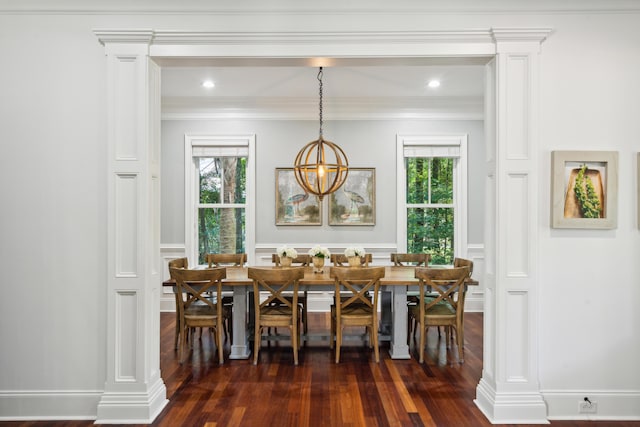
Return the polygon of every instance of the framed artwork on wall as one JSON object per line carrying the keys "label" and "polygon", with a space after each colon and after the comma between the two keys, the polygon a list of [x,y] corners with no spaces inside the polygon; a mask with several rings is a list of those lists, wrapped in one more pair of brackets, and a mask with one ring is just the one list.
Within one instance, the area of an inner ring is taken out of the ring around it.
{"label": "framed artwork on wall", "polygon": [[342,187],[335,192],[330,194],[329,201],[329,225],[364,225],[368,226],[375,225],[375,168],[349,168],[348,176]]}
{"label": "framed artwork on wall", "polygon": [[611,151],[552,151],[552,228],[611,229],[616,228],[617,222],[618,153]]}
{"label": "framed artwork on wall", "polygon": [[276,168],[275,173],[275,213],[276,225],[322,225],[322,206],[317,196],[312,195],[305,191],[298,183],[296,179],[292,168]]}

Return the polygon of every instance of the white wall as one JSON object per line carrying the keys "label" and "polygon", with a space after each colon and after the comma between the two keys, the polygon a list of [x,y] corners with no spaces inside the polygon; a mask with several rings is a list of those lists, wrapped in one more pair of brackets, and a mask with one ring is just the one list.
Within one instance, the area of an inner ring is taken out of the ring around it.
{"label": "white wall", "polygon": [[[540,158],[542,174],[540,204],[540,380],[542,389],[554,394],[549,410],[563,417],[575,408],[577,400],[587,395],[599,401],[599,412],[607,413],[612,408],[620,408],[619,414],[638,418],[640,409],[640,316],[637,305],[640,300],[640,236],[636,219],[637,205],[635,177],[637,173],[636,154],[640,149],[640,85],[636,77],[640,69],[640,37],[639,14],[625,16],[564,18],[555,33],[543,46]],[[619,152],[618,227],[614,230],[563,230],[550,228],[550,152],[554,150],[613,150]],[[628,403],[622,410],[621,401]]]}
{"label": "white wall", "polygon": [[309,121],[256,120],[246,121],[172,121],[163,121],[162,136],[163,179],[162,198],[162,227],[161,240],[163,244],[184,243],[184,135],[208,133],[215,134],[256,134],[257,181],[256,185],[257,205],[256,244],[330,243],[359,244],[373,243],[396,244],[396,164],[396,134],[464,133],[469,135],[468,144],[469,157],[477,160],[469,172],[469,193],[474,195],[468,206],[469,243],[481,244],[483,240],[484,201],[477,193],[483,193],[483,176],[484,142],[483,126],[481,121],[413,121],[395,120],[363,121],[342,121],[324,122],[324,137],[340,145],[346,151],[351,167],[374,167],[376,175],[376,226],[329,226],[327,220],[328,200],[323,201],[323,226],[275,226],[275,167],[292,167],[295,156],[304,144],[317,138],[318,123]]}
{"label": "white wall", "polygon": [[[640,315],[636,307],[640,297],[640,236],[637,223],[636,152],[640,151],[640,84],[640,32],[638,3],[621,1],[591,2],[585,7],[606,9],[627,8],[626,13],[531,13],[532,3],[522,2],[524,12],[501,13],[413,12],[402,14],[348,12],[334,16],[267,14],[269,19],[247,13],[208,14],[197,11],[193,14],[95,13],[12,13],[6,4],[0,2],[0,162],[0,199],[4,201],[0,226],[0,255],[4,266],[2,285],[13,289],[0,300],[0,341],[3,347],[0,368],[0,417],[73,418],[94,416],[105,378],[106,208],[106,115],[104,51],[92,33],[93,28],[149,28],[236,31],[427,30],[501,27],[550,27],[556,30],[542,46],[541,112],[539,139],[540,178],[538,204],[539,219],[539,349],[539,381],[552,418],[578,418],[577,403],[584,394],[599,400],[599,416],[640,419]],[[620,152],[618,228],[608,231],[549,229],[550,150],[614,150]],[[81,8],[100,8],[99,1]]]}

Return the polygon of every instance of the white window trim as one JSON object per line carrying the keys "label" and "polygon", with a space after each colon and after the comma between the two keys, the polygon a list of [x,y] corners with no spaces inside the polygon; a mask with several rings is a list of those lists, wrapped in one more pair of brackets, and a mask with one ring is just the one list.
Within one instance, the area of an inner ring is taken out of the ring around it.
{"label": "white window trim", "polygon": [[197,197],[197,186],[198,172],[193,161],[193,148],[206,146],[223,147],[247,147],[248,152],[246,176],[245,233],[245,246],[249,264],[254,264],[255,230],[255,134],[239,135],[195,135],[185,134],[185,245],[185,253],[189,260],[189,265],[195,265],[198,259],[197,248],[197,210],[195,209]]}
{"label": "white window trim", "polygon": [[467,160],[467,134],[433,134],[431,135],[397,135],[396,141],[397,179],[397,216],[397,250],[402,253],[407,251],[407,220],[406,211],[408,206],[406,202],[406,190],[405,147],[418,146],[428,147],[441,146],[457,146],[459,150],[458,161],[454,162],[454,171],[453,175],[454,183],[454,256],[459,257],[466,257],[467,247],[468,226],[467,215],[468,210],[467,183],[468,179]]}

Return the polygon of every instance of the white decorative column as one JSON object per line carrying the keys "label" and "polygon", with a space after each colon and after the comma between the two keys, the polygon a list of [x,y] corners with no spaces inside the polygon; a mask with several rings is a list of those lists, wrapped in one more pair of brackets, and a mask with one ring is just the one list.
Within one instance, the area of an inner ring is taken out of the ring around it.
{"label": "white decorative column", "polygon": [[151,423],[167,403],[165,386],[160,374],[159,361],[159,309],[161,282],[159,261],[160,165],[160,68],[149,59],[149,47],[153,34],[151,30],[125,31],[95,31],[96,36],[105,47],[107,59],[108,121],[108,186],[107,315],[107,360],[105,389],[97,408],[97,423]]}
{"label": "white decorative column", "polygon": [[492,423],[548,423],[546,405],[541,394],[538,379],[538,223],[538,186],[537,153],[539,93],[538,83],[540,46],[551,31],[542,29],[493,29],[492,33],[496,44],[496,57],[487,67],[486,114],[485,118],[487,138],[487,222],[485,232],[486,259],[483,375],[477,387],[476,403]]}

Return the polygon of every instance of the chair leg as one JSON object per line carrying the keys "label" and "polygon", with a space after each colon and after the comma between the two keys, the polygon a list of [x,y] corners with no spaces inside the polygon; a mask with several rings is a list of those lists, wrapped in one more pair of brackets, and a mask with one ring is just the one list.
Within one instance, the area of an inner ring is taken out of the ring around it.
{"label": "chair leg", "polygon": [[293,351],[294,359],[294,365],[298,365],[298,356],[299,330],[297,326],[298,325],[293,324],[291,327],[291,335]]}
{"label": "chair leg", "polygon": [[372,329],[371,334],[373,338],[374,353],[375,357],[375,362],[379,364],[379,352],[378,337],[378,333],[376,325],[373,325],[375,326],[370,329]]}
{"label": "chair leg", "polygon": [[463,341],[463,337],[462,326],[460,322],[459,321],[456,327],[456,334],[458,350],[459,363],[464,363],[464,354]]}
{"label": "chair leg", "polygon": [[174,343],[174,349],[178,350],[179,347],[178,347],[180,335],[180,327],[179,322],[177,319],[176,322],[175,334]]}
{"label": "chair leg", "polygon": [[188,330],[189,329],[184,326],[181,325],[180,338],[180,342],[178,354],[179,362],[182,365],[184,361],[184,349],[187,343],[187,338]]}
{"label": "chair leg", "polygon": [[340,352],[342,341],[342,328],[338,321],[336,320],[336,340],[335,359],[336,363],[339,363],[340,359]]}
{"label": "chair leg", "polygon": [[334,340],[336,336],[336,329],[334,311],[332,308],[330,313],[331,317],[330,336],[330,349],[334,349]]}
{"label": "chair leg", "polygon": [[426,335],[427,329],[424,323],[424,319],[419,322],[420,330],[419,347],[419,363],[424,363],[424,349],[426,342]]}
{"label": "chair leg", "polygon": [[257,321],[255,326],[254,341],[254,362],[253,360],[254,365],[257,365],[258,359],[258,354],[261,344],[261,326],[260,326]]}
{"label": "chair leg", "polygon": [[223,349],[223,343],[224,341],[222,340],[223,336],[222,330],[223,328],[222,321],[220,318],[217,323],[216,332],[215,330],[217,341],[217,345],[219,360],[219,364],[223,364],[224,360]]}
{"label": "chair leg", "polygon": [[307,306],[308,302],[307,295],[307,291],[304,291],[304,302],[302,308],[302,313],[303,329],[305,336],[308,332],[308,327]]}

